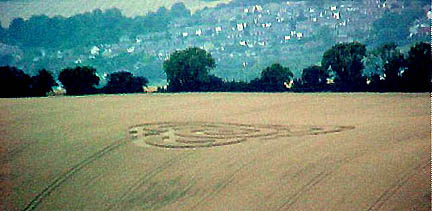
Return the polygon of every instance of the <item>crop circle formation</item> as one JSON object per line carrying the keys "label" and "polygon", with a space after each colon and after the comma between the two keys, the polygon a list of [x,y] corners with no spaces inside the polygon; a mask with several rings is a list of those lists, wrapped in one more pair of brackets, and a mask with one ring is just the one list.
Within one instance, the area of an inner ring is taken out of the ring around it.
{"label": "crop circle formation", "polygon": [[163,123],[151,123],[134,126],[129,129],[129,134],[133,142],[140,146],[151,146],[165,148],[197,148],[223,146],[241,143],[251,139],[259,139],[266,140],[281,137],[291,137],[311,135],[319,135],[339,132],[351,129],[355,127],[347,126],[308,126],[292,125],[288,126],[278,125],[251,125],[245,124],[223,123],[197,122],[167,122]]}

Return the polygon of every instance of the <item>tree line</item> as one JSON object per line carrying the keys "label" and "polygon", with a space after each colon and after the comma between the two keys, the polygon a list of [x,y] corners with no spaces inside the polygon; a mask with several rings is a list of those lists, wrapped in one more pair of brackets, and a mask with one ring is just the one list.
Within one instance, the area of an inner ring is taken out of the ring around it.
{"label": "tree line", "polygon": [[[100,79],[94,68],[85,66],[83,67],[78,66],[74,68],[67,68],[62,70],[59,75],[58,79],[65,89],[67,95],[78,95],[97,94],[102,93],[107,94],[130,93],[142,93],[149,82],[145,77],[135,76],[131,73],[126,71],[121,71],[112,73],[107,76],[108,81],[106,85],[101,88],[97,88],[100,82]],[[0,97],[34,97],[47,96],[48,93],[53,92],[53,87],[59,85],[54,78],[52,73],[44,69],[40,70],[35,76],[30,76],[15,67],[3,66],[0,69]]]}
{"label": "tree line", "polygon": [[175,18],[188,17],[192,14],[181,2],[173,5],[169,10],[164,7],[159,8],[156,12],[150,12],[144,16],[137,16],[133,18],[125,17],[120,10],[116,8],[108,9],[104,11],[98,9],[66,18],[61,16],[49,17],[45,15],[39,15],[33,16],[27,20],[20,18],[14,18],[7,29],[0,26],[0,42],[11,45],[23,47],[38,47],[59,49],[72,48],[79,46],[88,47],[86,46],[98,45],[102,43],[110,44],[119,42],[120,37],[124,35],[135,37],[140,34],[146,34],[150,32],[157,32],[166,31],[170,22]]}
{"label": "tree line", "polygon": [[[270,65],[262,71],[260,76],[248,82],[242,81],[227,81],[210,73],[216,64],[210,53],[202,49],[195,47],[174,51],[163,64],[163,68],[166,74],[168,84],[165,88],[159,87],[158,92],[282,92],[286,91],[303,92],[425,92],[432,91],[431,81],[432,65],[431,48],[430,44],[422,42],[413,45],[407,53],[403,54],[395,43],[388,43],[368,51],[363,43],[356,42],[338,43],[323,53],[321,65],[314,65],[304,68],[300,77],[296,78],[289,68],[277,63]],[[65,68],[58,74],[58,79],[66,90],[67,95],[79,95],[103,93],[111,94],[120,93],[140,93],[148,83],[147,77],[135,76],[131,73],[126,71],[115,72],[108,75],[108,82],[103,88],[97,88],[101,80],[93,67],[85,67]],[[0,97],[14,97],[43,96],[52,91],[52,87],[58,85],[51,72],[44,69],[40,70],[37,75],[31,77],[15,67],[3,66],[0,70]],[[364,71],[369,69],[373,71]]]}
{"label": "tree line", "polygon": [[[199,48],[190,48],[172,53],[169,59],[164,62],[163,67],[166,73],[168,86],[160,91],[173,92],[227,91],[260,92],[281,92],[285,91],[304,92],[321,92],[325,91],[348,92],[424,92],[431,91],[431,76],[432,64],[430,44],[422,42],[418,43],[411,47],[408,53],[403,55],[395,43],[387,43],[368,52],[364,44],[357,42],[337,44],[325,51],[322,58],[321,65],[313,65],[303,69],[301,77],[294,79],[289,67],[285,67],[277,63],[265,68],[259,77],[248,82],[236,81],[226,81],[209,73],[215,66],[215,62],[209,53]],[[375,70],[368,73],[364,71],[366,67]]]}

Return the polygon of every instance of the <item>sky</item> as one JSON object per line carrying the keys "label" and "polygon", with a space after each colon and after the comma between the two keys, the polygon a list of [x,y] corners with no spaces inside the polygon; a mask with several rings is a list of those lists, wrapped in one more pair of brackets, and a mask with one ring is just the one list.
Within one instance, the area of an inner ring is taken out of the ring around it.
{"label": "sky", "polygon": [[220,3],[227,3],[232,0],[0,0],[0,19],[2,27],[8,27],[13,18],[20,17],[27,19],[34,15],[39,15],[43,14],[51,17],[58,15],[69,17],[79,13],[91,11],[98,8],[103,10],[115,7],[121,9],[124,15],[131,17],[139,15],[145,15],[150,11],[154,11],[163,6],[169,9],[175,2],[183,2],[192,12],[205,7],[213,7]]}

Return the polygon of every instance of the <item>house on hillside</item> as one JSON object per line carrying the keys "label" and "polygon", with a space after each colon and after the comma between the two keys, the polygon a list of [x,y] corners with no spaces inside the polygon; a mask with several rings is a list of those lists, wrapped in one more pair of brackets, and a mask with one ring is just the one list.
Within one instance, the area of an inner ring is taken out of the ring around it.
{"label": "house on hillside", "polygon": [[93,46],[90,50],[91,55],[98,55],[100,51],[100,48],[96,47],[98,46]]}
{"label": "house on hillside", "polygon": [[253,13],[257,12],[261,13],[263,10],[263,8],[259,5],[255,5],[254,7],[253,5],[252,12]]}

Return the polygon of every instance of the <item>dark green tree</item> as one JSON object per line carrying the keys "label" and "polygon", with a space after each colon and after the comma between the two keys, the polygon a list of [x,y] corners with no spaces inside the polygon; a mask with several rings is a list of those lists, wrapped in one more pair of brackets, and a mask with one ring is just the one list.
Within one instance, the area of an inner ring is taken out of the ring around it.
{"label": "dark green tree", "polygon": [[405,70],[406,66],[406,61],[403,54],[400,51],[395,43],[387,43],[378,47],[369,53],[365,62],[367,66],[371,66],[374,70],[374,72],[370,74],[370,78],[376,73],[375,79],[381,76],[384,80],[377,81],[373,79],[374,83],[380,83],[380,85],[374,85],[377,89],[379,86],[379,90],[369,90],[372,91],[401,91],[402,86],[401,81],[401,73]]}
{"label": "dark green tree", "polygon": [[327,89],[327,79],[329,75],[328,71],[320,66],[314,65],[303,69],[301,79],[304,90],[317,92],[315,91],[323,91]]}
{"label": "dark green tree", "polygon": [[185,3],[179,2],[174,4],[173,4],[171,8],[171,15],[176,18],[183,17],[189,17],[191,14],[190,10],[188,10],[184,4]]}
{"label": "dark green tree", "polygon": [[14,67],[7,66],[4,66],[0,67],[0,97],[7,97],[5,98],[14,97],[23,97],[30,96],[30,88],[31,80],[30,76],[26,74],[21,70],[18,69]]}
{"label": "dark green tree", "polygon": [[187,91],[201,91],[205,90],[205,86],[209,81],[209,71],[215,67],[215,62],[210,53],[205,52],[207,51],[194,47],[193,48],[189,48],[180,51],[176,51],[170,55],[170,58],[163,63],[163,67],[165,72],[167,76],[168,86],[168,91],[178,92]]}
{"label": "dark green tree", "polygon": [[214,75],[209,75],[209,78],[208,83],[205,84],[203,88],[203,91],[216,92],[224,91],[225,89],[225,82],[220,78]]}
{"label": "dark green tree", "polygon": [[401,77],[402,72],[405,70],[406,65],[406,61],[403,55],[399,53],[399,54],[392,56],[394,57],[389,58],[388,62],[384,65],[384,90],[387,91],[401,91],[402,88]]}
{"label": "dark green tree", "polygon": [[366,81],[366,77],[364,77],[362,72],[364,67],[362,60],[366,55],[366,46],[358,42],[352,42],[350,43],[340,43],[335,45],[324,53],[321,64],[325,70],[331,70],[335,78],[334,79],[337,91],[360,91],[364,88]]}
{"label": "dark green tree", "polygon": [[7,37],[8,33],[7,35],[7,30],[0,25],[0,42],[5,43],[9,42],[8,41]]}
{"label": "dark green tree", "polygon": [[85,66],[83,67],[67,68],[62,70],[59,75],[58,79],[63,85],[68,95],[75,95],[92,94],[97,93],[97,89],[94,87],[99,84],[100,80],[96,73],[96,69],[89,67]]}
{"label": "dark green tree", "polygon": [[12,64],[14,61],[14,57],[12,56],[13,55],[8,54],[0,56],[0,66],[6,66]]}
{"label": "dark green tree", "polygon": [[431,48],[429,43],[422,42],[418,43],[411,47],[410,51],[408,52],[407,65],[408,69],[402,75],[406,91],[415,92],[427,92],[432,90],[431,87],[432,60],[431,55]]}
{"label": "dark green tree", "polygon": [[143,87],[148,85],[148,80],[144,77],[135,77],[132,73],[124,71],[120,71],[122,72],[117,72],[109,74],[108,77],[108,81],[107,85],[102,89],[106,93],[112,94],[117,93],[135,93],[144,92]]}
{"label": "dark green tree", "polygon": [[234,80],[230,81],[224,82],[224,90],[222,91],[233,92],[239,92],[256,91],[252,89],[251,84],[243,81],[237,81]]}
{"label": "dark green tree", "polygon": [[367,78],[369,82],[367,85],[366,91],[373,92],[381,92],[385,91],[384,87],[384,83],[382,79],[381,81],[381,77],[380,74],[374,73],[373,73],[369,75],[368,74]]}
{"label": "dark green tree", "polygon": [[285,84],[290,82],[293,77],[293,73],[290,71],[288,67],[284,67],[281,65],[277,63],[275,63],[270,66],[265,68],[261,73],[261,77],[257,80],[255,81],[251,81],[252,86],[254,83],[256,87],[258,90],[256,91],[275,92],[280,92],[287,91],[288,89]]}
{"label": "dark green tree", "polygon": [[57,85],[57,84],[52,75],[52,73],[44,69],[43,69],[39,71],[37,75],[32,77],[31,91],[33,96],[45,96],[48,92],[52,91],[52,87]]}

